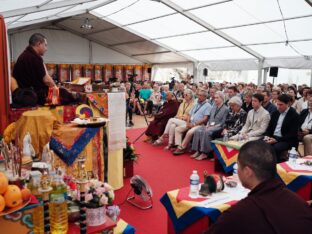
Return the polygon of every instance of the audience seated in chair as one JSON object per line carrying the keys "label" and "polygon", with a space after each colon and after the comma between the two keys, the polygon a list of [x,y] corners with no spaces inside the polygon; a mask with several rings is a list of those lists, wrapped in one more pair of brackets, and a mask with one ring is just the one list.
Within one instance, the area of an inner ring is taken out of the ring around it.
{"label": "audience seated in chair", "polygon": [[243,199],[221,214],[213,225],[204,233],[211,234],[238,233],[243,234],[264,234],[289,233],[296,234],[294,233],[306,234],[311,233],[312,221],[312,210],[305,201],[296,194],[287,188],[280,180],[276,179],[276,159],[273,149],[261,140],[248,142],[241,147],[238,157],[238,175],[241,182],[244,187],[251,190],[247,197]]}
{"label": "audience seated in chair", "polygon": [[166,126],[165,130],[163,134],[158,140],[154,142],[154,145],[162,145],[165,137],[169,137],[168,141],[168,145],[166,149],[168,149],[172,146],[174,145],[174,138],[175,128],[179,126],[186,126],[187,120],[189,117],[189,113],[192,108],[194,104],[194,96],[193,92],[189,89],[184,90],[184,97],[183,101],[180,105],[177,113],[175,117],[174,118],[170,118]]}
{"label": "audience seated in chair", "polygon": [[161,97],[161,93],[160,93],[158,84],[154,84],[153,87],[153,91],[150,97],[145,104],[144,109],[144,113],[149,115],[149,117],[152,117],[153,112],[153,108],[157,109],[156,110],[155,112],[157,113],[161,107],[162,106]]}
{"label": "audience seated in chair", "polygon": [[263,95],[258,93],[257,93],[253,95],[252,99],[252,103],[253,109],[248,112],[246,122],[241,131],[237,134],[231,137],[230,139],[237,140],[239,139],[239,134],[241,134],[245,139],[252,140],[256,140],[262,137],[262,136],[265,132],[268,126],[270,120],[270,116],[269,112],[265,110],[262,106],[263,99]]}
{"label": "audience seated in chair", "polygon": [[283,152],[288,150],[292,147],[298,147],[298,136],[299,120],[299,116],[294,108],[290,107],[290,98],[287,94],[283,94],[278,97],[277,102],[277,110],[272,113],[271,119],[268,127],[266,131],[264,140],[274,148],[277,158],[277,162],[287,161],[287,158]]}
{"label": "audience seated in chair", "polygon": [[220,134],[223,129],[226,118],[229,111],[228,107],[224,104],[224,94],[220,91],[216,91],[214,98],[214,105],[212,108],[210,115],[209,120],[206,126],[202,126],[195,131],[193,136],[192,145],[192,150],[197,152],[190,156],[198,160],[202,160],[208,158],[208,153],[212,151],[210,144],[210,141],[220,136]]}
{"label": "audience seated in chair", "polygon": [[152,142],[158,139],[163,133],[165,129],[165,127],[169,119],[176,115],[177,112],[180,104],[179,103],[174,97],[172,93],[172,92],[169,91],[166,96],[167,100],[163,105],[162,109],[154,116],[154,120],[150,123],[145,133],[145,135],[149,138],[145,141],[152,141]]}
{"label": "audience seated in chair", "polygon": [[304,156],[311,155],[312,155],[312,96],[309,96],[308,99],[308,109],[304,109],[300,114],[299,121],[299,139],[302,140],[304,147]]}
{"label": "audience seated in chair", "polygon": [[266,90],[262,92],[264,99],[262,105],[264,108],[265,109],[269,112],[269,113],[271,116],[273,112],[277,110],[277,109],[276,105],[272,104],[271,101],[271,92]]}
{"label": "audience seated in chair", "polygon": [[229,138],[235,135],[241,130],[244,125],[246,121],[247,115],[246,111],[240,106],[242,106],[242,102],[241,98],[237,97],[234,97],[230,99],[228,103],[230,107],[230,111],[227,116],[225,121],[225,125],[224,128],[221,133],[221,137],[227,134]]}
{"label": "audience seated in chair", "polygon": [[[192,138],[195,131],[203,125],[207,123],[212,108],[210,104],[208,103],[207,98],[208,93],[204,90],[200,90],[198,93],[198,100],[196,104],[195,104],[190,112],[190,116],[186,123],[186,125],[176,127],[175,130],[174,136],[175,140],[175,144],[178,148],[172,153],[175,155],[180,155],[185,153],[186,149]],[[182,138],[185,132],[186,132],[186,134],[182,142]],[[168,148],[172,148],[170,145]]]}

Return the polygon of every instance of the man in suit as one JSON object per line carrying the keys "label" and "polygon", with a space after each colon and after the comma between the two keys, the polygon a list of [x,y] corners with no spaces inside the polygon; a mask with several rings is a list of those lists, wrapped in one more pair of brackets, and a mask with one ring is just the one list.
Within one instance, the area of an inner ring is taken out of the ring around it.
{"label": "man in suit", "polygon": [[265,110],[262,106],[263,98],[264,98],[262,94],[257,93],[253,95],[252,100],[252,105],[253,109],[249,111],[247,117],[246,122],[241,131],[236,135],[231,137],[230,139],[237,140],[239,140],[241,134],[242,135],[244,139],[252,140],[256,140],[260,138],[265,132],[268,126],[270,120],[270,116],[269,112]]}
{"label": "man in suit", "polygon": [[267,128],[264,140],[274,148],[277,158],[277,162],[281,162],[287,160],[282,154],[284,151],[288,150],[292,147],[298,147],[298,139],[299,117],[295,109],[289,106],[290,102],[290,97],[285,94],[281,94],[277,100],[277,111],[273,112],[271,118],[268,128]]}
{"label": "man in suit", "polygon": [[305,156],[310,155],[312,155],[312,96],[309,96],[308,99],[308,108],[301,111],[303,112],[300,113],[299,122],[299,135],[303,142],[304,146],[304,154]]}

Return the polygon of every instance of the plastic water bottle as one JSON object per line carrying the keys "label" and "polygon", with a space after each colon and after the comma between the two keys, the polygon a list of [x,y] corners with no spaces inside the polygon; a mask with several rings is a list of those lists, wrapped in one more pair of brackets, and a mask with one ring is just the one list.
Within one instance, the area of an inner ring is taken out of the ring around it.
{"label": "plastic water bottle", "polygon": [[223,142],[227,142],[229,140],[228,135],[228,133],[225,133],[223,137]]}
{"label": "plastic water bottle", "polygon": [[296,165],[296,161],[298,156],[298,154],[295,148],[296,147],[292,147],[292,148],[289,152],[288,157],[289,155],[289,161],[290,165],[294,165],[292,166]]}
{"label": "plastic water bottle", "polygon": [[233,175],[233,180],[237,182],[239,181],[238,172],[238,166],[236,162],[233,167],[233,173],[232,177]]}
{"label": "plastic water bottle", "polygon": [[193,172],[191,176],[190,177],[190,191],[189,196],[192,198],[197,198],[199,193],[199,176],[197,172],[197,170],[193,170]]}

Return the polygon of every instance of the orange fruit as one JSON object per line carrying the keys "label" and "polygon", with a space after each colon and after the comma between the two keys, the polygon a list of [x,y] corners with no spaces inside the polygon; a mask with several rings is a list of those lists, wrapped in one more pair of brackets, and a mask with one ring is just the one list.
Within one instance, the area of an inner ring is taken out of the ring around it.
{"label": "orange fruit", "polygon": [[23,201],[28,201],[30,199],[31,195],[31,191],[27,188],[23,188],[21,191]]}
{"label": "orange fruit", "polygon": [[2,212],[5,208],[5,200],[1,194],[0,196],[0,212]]}
{"label": "orange fruit", "polygon": [[4,192],[7,190],[8,184],[8,180],[5,174],[1,172],[0,173],[0,194],[6,193]]}
{"label": "orange fruit", "polygon": [[21,191],[18,186],[14,185],[8,185],[8,187],[4,195],[5,202],[7,207],[13,208],[18,206],[22,204],[23,200],[22,199],[22,195]]}

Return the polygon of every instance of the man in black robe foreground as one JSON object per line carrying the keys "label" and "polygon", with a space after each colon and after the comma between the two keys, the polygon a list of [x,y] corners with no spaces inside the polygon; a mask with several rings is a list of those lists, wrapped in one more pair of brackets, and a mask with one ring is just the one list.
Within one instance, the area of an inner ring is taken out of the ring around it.
{"label": "man in black robe foreground", "polygon": [[276,158],[273,150],[269,145],[262,141],[252,141],[245,144],[240,150],[238,157],[238,174],[243,186],[251,190],[247,197],[236,204],[222,214],[215,223],[210,227],[206,233],[212,234],[223,233],[258,234],[278,234],[305,234],[312,233],[312,209],[308,207],[308,204],[294,193],[286,188],[283,183],[275,178],[276,174]]}

